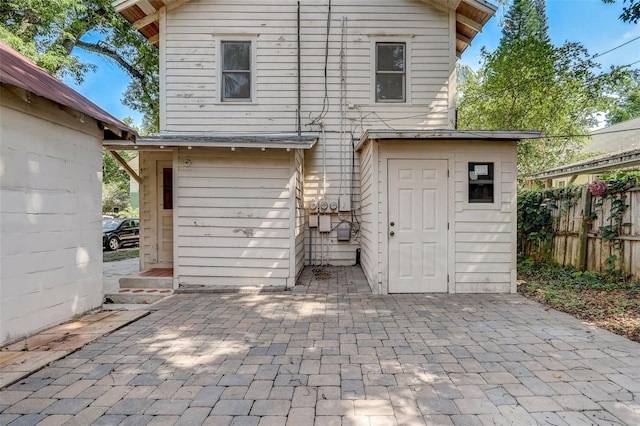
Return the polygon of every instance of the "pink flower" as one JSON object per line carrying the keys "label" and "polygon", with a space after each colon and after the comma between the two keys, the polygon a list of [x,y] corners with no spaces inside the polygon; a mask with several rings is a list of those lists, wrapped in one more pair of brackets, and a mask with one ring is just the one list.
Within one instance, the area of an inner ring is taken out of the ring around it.
{"label": "pink flower", "polygon": [[597,180],[592,183],[588,185],[589,191],[590,191],[592,195],[603,195],[605,192],[607,188],[607,183],[601,180]]}

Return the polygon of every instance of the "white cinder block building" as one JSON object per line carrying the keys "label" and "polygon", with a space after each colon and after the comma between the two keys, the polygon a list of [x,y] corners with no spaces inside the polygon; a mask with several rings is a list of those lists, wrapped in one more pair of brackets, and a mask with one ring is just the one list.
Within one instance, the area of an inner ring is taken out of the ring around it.
{"label": "white cinder block building", "polygon": [[[529,133],[456,131],[455,68],[457,59],[497,8],[481,0],[432,0],[238,1],[200,0],[161,2],[142,0],[117,0],[113,6],[160,49],[161,134],[137,141],[141,164],[141,268],[173,268],[174,286],[258,285],[293,286],[304,265],[351,265],[360,261],[373,292],[509,292],[515,290],[515,252],[516,142]],[[108,146],[117,150],[127,146],[118,143]]]}
{"label": "white cinder block building", "polygon": [[102,139],[129,138],[132,130],[5,45],[0,42],[0,345],[66,320],[102,305],[102,264],[101,219]]}

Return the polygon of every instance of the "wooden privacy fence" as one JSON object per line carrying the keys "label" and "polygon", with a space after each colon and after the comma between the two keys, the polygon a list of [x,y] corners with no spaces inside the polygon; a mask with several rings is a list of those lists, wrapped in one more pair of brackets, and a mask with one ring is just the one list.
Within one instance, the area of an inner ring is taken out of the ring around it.
{"label": "wooden privacy fence", "polygon": [[[553,193],[554,200],[548,198],[543,201],[555,207],[550,209],[552,219],[551,226],[553,235],[550,250],[551,259],[561,265],[572,265],[581,270],[601,272],[617,270],[636,279],[640,279],[640,187],[636,186],[623,192],[607,195],[592,195],[586,184],[581,191]],[[525,255],[544,255],[539,251],[550,249],[540,244],[524,244]]]}

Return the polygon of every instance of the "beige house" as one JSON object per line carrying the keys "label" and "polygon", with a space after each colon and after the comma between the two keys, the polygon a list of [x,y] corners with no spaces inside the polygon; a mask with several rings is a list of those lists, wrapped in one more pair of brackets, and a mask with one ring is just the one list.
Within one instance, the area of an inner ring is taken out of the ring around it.
{"label": "beige house", "polygon": [[74,316],[102,305],[102,246],[100,230],[101,219],[102,139],[127,139],[135,135],[132,130],[4,44],[0,42],[0,345],[70,319]]}
{"label": "beige house", "polygon": [[292,286],[305,265],[352,265],[360,261],[373,292],[506,292],[515,291],[515,234],[516,141],[531,134],[512,132],[468,132],[455,130],[455,67],[457,59],[497,9],[485,1],[399,0],[298,2],[290,0],[271,2],[248,0],[229,2],[214,0],[167,1],[119,0],[113,6],[160,49],[160,135],[139,139],[135,147],[113,143],[111,149],[136,149],[140,152],[141,242],[141,268],[172,268],[175,287],[234,285]]}

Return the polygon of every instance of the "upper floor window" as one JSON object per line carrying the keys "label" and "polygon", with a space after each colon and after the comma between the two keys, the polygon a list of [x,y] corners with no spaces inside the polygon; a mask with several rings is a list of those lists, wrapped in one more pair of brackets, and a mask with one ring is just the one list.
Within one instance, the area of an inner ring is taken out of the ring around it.
{"label": "upper floor window", "polygon": [[251,65],[252,61],[251,52],[251,41],[221,41],[222,61],[221,60],[222,79],[222,101],[251,101],[251,89],[252,81]]}
{"label": "upper floor window", "polygon": [[402,42],[378,42],[376,45],[376,77],[375,96],[376,102],[406,102],[406,43]]}

